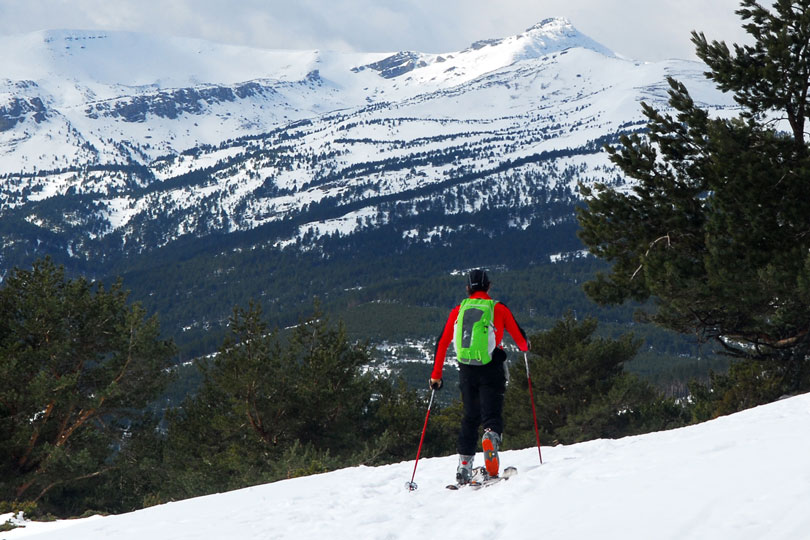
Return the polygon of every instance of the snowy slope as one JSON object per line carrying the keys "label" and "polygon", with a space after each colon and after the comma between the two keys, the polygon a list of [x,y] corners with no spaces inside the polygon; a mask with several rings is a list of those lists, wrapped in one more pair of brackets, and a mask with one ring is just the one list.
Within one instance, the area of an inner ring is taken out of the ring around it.
{"label": "snowy slope", "polygon": [[[311,51],[262,50],[190,39],[124,32],[97,32],[70,30],[47,30],[24,35],[0,36],[0,158],[0,172],[43,170],[92,164],[143,162],[202,144],[216,144],[226,139],[270,130],[285,122],[363,103],[357,92],[336,90],[342,79],[325,82],[317,74],[328,54]],[[344,54],[326,66],[328,72],[351,74],[349,67],[381,59],[383,54]],[[352,82],[356,85],[373,78],[372,74],[353,75]],[[118,147],[123,144],[132,151]]]}
{"label": "snowy slope", "polygon": [[82,540],[114,538],[118,540],[207,539],[411,539],[416,538],[467,539],[580,539],[655,540],[720,539],[749,540],[810,538],[810,395],[802,395],[695,426],[618,440],[599,440],[565,447],[543,448],[544,464],[540,467],[536,448],[503,453],[502,462],[519,466],[520,475],[486,490],[450,492],[443,488],[455,470],[455,457],[420,460],[415,478],[420,489],[410,493],[403,487],[413,471],[413,461],[376,468],[353,468],[159,506],[125,515],[33,524],[0,535],[5,540],[24,538]]}

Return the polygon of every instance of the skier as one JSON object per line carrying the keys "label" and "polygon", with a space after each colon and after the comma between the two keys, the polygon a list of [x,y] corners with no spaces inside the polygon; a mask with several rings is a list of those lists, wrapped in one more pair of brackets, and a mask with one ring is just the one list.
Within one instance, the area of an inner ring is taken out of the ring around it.
{"label": "skier", "polygon": [[501,443],[503,430],[503,407],[507,376],[506,353],[500,346],[505,329],[508,331],[521,351],[529,351],[530,343],[509,309],[489,296],[490,280],[485,270],[477,269],[470,272],[467,279],[467,289],[468,297],[452,310],[436,345],[433,370],[430,377],[429,387],[436,390],[443,386],[442,371],[449,342],[454,341],[459,368],[460,387],[463,405],[463,413],[457,445],[459,460],[456,477],[457,483],[461,485],[468,484],[472,480],[474,455],[476,451],[479,425],[483,424],[484,431],[482,442],[486,470],[489,477],[497,477],[499,472],[498,450]]}

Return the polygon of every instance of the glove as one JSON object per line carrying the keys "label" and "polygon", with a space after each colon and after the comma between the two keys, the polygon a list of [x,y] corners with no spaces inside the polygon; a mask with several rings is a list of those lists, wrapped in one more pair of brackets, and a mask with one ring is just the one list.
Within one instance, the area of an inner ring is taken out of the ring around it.
{"label": "glove", "polygon": [[440,390],[443,386],[443,379],[432,379],[432,377],[429,381],[429,387],[433,390]]}

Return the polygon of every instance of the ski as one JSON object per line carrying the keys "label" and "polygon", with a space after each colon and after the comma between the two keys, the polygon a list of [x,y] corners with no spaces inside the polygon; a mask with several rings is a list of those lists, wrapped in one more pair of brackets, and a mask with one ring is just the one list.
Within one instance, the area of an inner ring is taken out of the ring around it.
{"label": "ski", "polygon": [[474,469],[473,480],[467,484],[460,484],[456,483],[447,485],[446,488],[450,490],[458,490],[464,488],[469,488],[475,490],[490,486],[501,481],[506,480],[517,474],[517,467],[505,467],[501,475],[494,477],[489,477],[486,471],[483,467],[478,467]]}

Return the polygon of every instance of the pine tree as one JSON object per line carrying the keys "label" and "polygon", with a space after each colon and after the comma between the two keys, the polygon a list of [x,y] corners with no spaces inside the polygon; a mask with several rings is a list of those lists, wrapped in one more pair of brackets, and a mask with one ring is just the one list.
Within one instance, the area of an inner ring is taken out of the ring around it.
{"label": "pine tree", "polygon": [[148,404],[160,394],[169,379],[168,366],[175,349],[172,344],[161,339],[157,318],[147,318],[139,305],[129,305],[120,281],[108,289],[82,278],[67,279],[62,268],[45,259],[35,263],[31,270],[16,270],[8,277],[0,294],[0,407],[0,500],[16,501],[30,500],[55,513],[73,512],[81,494],[118,467],[120,450],[139,427],[150,429],[143,422]]}
{"label": "pine tree", "polygon": [[270,329],[258,305],[252,304],[246,309],[236,308],[230,321],[229,334],[216,356],[208,363],[200,363],[203,381],[199,392],[185,401],[181,409],[173,412],[170,417],[166,462],[171,477],[160,498],[185,497],[327,470],[353,454],[368,436],[368,412],[375,387],[374,378],[363,369],[370,361],[366,347],[348,341],[342,326],[332,327],[319,311],[285,334]]}
{"label": "pine tree", "polygon": [[[777,1],[771,11],[750,0],[744,0],[738,13],[747,22],[744,27],[754,39],[754,46],[735,46],[733,54],[725,43],[708,42],[703,34],[692,33],[697,52],[712,70],[707,74],[723,90],[732,92],[744,111],[737,119],[712,118],[696,105],[684,85],[670,78],[670,103],[675,115],[663,113],[643,104],[649,132],[622,137],[620,148],[608,148],[613,162],[636,183],[630,192],[622,192],[604,185],[582,189],[588,206],[580,211],[581,238],[595,255],[614,263],[610,272],[586,284],[587,295],[603,304],[654,300],[646,317],[667,328],[716,342],[726,354],[745,362],[757,362],[762,369],[735,368],[718,388],[727,393],[738,382],[742,385],[746,376],[760,381],[757,395],[738,391],[719,396],[726,412],[810,388],[810,201],[805,194],[810,165],[804,134],[810,76],[810,1]],[[774,119],[785,118],[790,130],[780,131]]]}
{"label": "pine tree", "polygon": [[733,55],[725,42],[708,41],[703,33],[692,32],[692,40],[696,47],[696,53],[712,70],[705,75],[717,83],[721,90],[734,93],[736,101],[745,108],[744,117],[763,120],[772,111],[778,111],[784,115],[791,129],[797,152],[802,153],[806,152],[804,124],[810,111],[810,97],[807,92],[810,75],[810,37],[806,34],[810,23],[810,3],[805,1],[777,0],[770,11],[754,0],[743,0],[737,13],[746,23],[742,26],[755,40],[753,45],[735,46]]}

